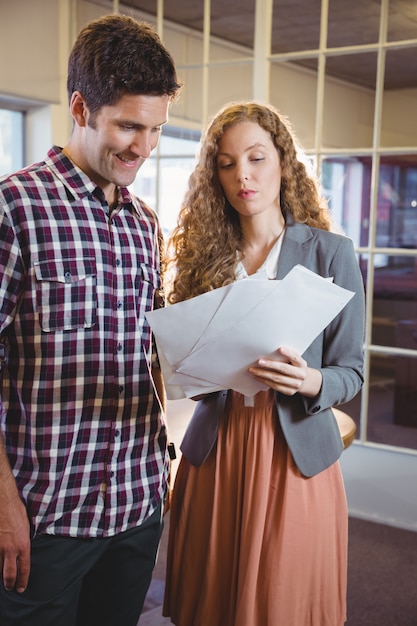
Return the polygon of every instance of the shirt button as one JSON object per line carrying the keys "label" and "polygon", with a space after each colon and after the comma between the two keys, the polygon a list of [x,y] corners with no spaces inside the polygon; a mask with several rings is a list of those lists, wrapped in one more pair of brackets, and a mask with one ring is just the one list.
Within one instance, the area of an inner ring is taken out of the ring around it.
{"label": "shirt button", "polygon": [[116,266],[119,267],[120,267],[122,262],[121,263],[121,259],[117,258],[119,259],[116,259]]}
{"label": "shirt button", "polygon": [[123,308],[123,302],[119,300],[117,303],[117,309],[119,309],[119,310]]}
{"label": "shirt button", "polygon": [[121,343],[118,343],[117,346],[117,351],[120,352],[122,351],[123,347]]}
{"label": "shirt button", "polygon": [[120,435],[120,431],[121,430],[117,429],[115,431],[115,437],[119,437]]}
{"label": "shirt button", "polygon": [[64,275],[65,277],[65,281],[66,283],[70,283],[71,282],[71,278],[72,278],[71,272],[67,271],[66,271]]}
{"label": "shirt button", "polygon": [[122,393],[124,390],[124,388],[121,384],[118,388],[119,393]]}

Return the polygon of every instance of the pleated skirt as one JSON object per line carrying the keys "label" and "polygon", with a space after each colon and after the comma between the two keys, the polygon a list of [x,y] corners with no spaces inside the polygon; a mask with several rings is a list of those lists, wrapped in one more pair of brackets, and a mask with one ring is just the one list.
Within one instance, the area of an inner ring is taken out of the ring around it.
{"label": "pleated skirt", "polygon": [[256,394],[254,407],[245,406],[243,396],[230,391],[227,408],[221,424],[217,444],[201,467],[191,466],[183,457],[180,462],[174,485],[170,516],[166,584],[163,614],[178,626],[342,626],[346,619],[347,552],[347,508],[344,486],[338,462],[311,479],[303,477],[295,465],[279,425],[272,391]]}

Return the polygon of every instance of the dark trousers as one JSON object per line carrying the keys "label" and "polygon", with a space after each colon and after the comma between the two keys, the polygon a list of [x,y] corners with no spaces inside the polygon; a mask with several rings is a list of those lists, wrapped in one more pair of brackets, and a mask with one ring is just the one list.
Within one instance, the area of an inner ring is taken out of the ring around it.
{"label": "dark trousers", "polygon": [[0,626],[136,626],[151,580],[163,524],[160,506],[141,526],[109,538],[88,539],[66,538],[56,536],[44,535],[35,538],[32,543],[31,558],[31,572],[27,590],[21,594],[7,590],[0,583]]}

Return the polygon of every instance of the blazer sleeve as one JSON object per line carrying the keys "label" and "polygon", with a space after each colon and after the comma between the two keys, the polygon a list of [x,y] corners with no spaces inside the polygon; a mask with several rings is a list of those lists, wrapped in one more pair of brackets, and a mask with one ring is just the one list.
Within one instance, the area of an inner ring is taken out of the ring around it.
{"label": "blazer sleeve", "polygon": [[363,282],[351,240],[345,237],[317,234],[316,245],[311,246],[311,255],[306,266],[325,277],[332,277],[335,283],[356,293],[351,300],[325,330],[311,345],[303,355],[308,365],[321,371],[323,380],[319,394],[313,398],[307,398],[300,394],[290,397],[277,393],[276,398],[277,411],[284,434],[296,464],[304,476],[313,476],[328,467],[338,459],[343,450],[343,445],[336,421],[331,407],[348,401],[358,393],[363,383],[364,298]]}
{"label": "blazer sleeve", "polygon": [[[331,258],[328,271],[335,284],[354,292],[354,296],[334,320],[330,324],[316,341],[319,345],[322,341],[322,349],[318,350],[314,343],[306,352],[304,356],[309,366],[320,369],[323,379],[321,391],[314,399],[305,399],[307,409],[309,413],[315,413],[320,410],[347,402],[357,395],[363,384],[363,356],[365,316],[364,290],[362,277],[351,240],[343,236],[335,253]],[[321,352],[321,362],[318,361],[318,356]]]}

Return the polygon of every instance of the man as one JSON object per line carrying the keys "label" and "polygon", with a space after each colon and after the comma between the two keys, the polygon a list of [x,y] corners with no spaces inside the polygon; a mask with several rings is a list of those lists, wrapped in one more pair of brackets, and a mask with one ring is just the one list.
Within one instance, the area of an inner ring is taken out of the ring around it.
{"label": "man", "polygon": [[155,213],[126,189],[158,142],[162,125],[167,122],[169,105],[180,90],[172,58],[150,26],[125,16],[112,15],[93,21],[82,30],[69,57],[68,76],[69,106],[74,128],[65,148],[52,147],[44,161],[0,180],[0,352],[2,359],[0,462],[0,615],[1,626],[136,625],[152,575],[162,527],[162,511],[169,471],[166,430],[161,410],[163,388],[145,312],[153,308],[160,285],[160,229]]}

